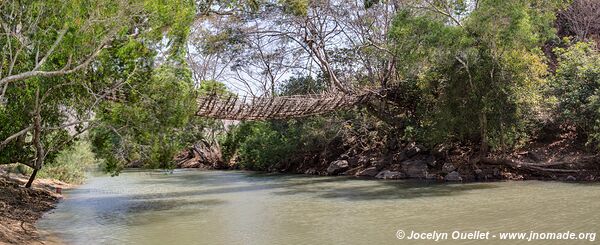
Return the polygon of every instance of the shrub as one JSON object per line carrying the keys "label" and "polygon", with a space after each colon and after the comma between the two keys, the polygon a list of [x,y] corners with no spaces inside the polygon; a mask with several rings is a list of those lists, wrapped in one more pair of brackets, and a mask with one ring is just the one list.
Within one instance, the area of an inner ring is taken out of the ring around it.
{"label": "shrub", "polygon": [[[87,171],[94,167],[97,167],[101,161],[97,159],[91,149],[91,144],[87,141],[78,141],[64,150],[59,152],[56,157],[50,162],[49,162],[39,171],[37,176],[40,178],[54,179],[73,184],[80,184],[85,180]],[[32,174],[32,169],[22,164],[10,164],[7,169],[10,172],[18,173],[28,175]]]}
{"label": "shrub", "polygon": [[559,55],[558,59],[559,63],[554,78],[554,87],[558,102],[559,113],[562,121],[575,127],[579,135],[587,138],[588,144],[600,146],[600,53],[594,49],[594,43],[578,42],[566,48],[558,48],[554,51]]}

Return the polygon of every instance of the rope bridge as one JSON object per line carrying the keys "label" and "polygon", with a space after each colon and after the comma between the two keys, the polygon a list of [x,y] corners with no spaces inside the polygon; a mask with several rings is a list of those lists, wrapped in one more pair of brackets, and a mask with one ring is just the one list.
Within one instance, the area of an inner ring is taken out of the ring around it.
{"label": "rope bridge", "polygon": [[240,97],[236,95],[218,95],[214,94],[201,96],[197,99],[199,108],[195,115],[217,119],[240,120],[257,120],[280,119],[296,118],[329,113],[334,111],[351,107],[366,100],[370,93],[348,94],[339,92],[337,93],[330,93],[305,95],[250,97],[246,96]]}

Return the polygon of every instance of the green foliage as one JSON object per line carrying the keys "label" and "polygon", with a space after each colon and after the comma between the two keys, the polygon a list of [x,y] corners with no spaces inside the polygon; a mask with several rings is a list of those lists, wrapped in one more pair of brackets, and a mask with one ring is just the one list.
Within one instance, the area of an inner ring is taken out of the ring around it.
{"label": "green foliage", "polygon": [[310,76],[295,76],[297,77],[292,77],[280,86],[278,93],[283,96],[301,94],[317,94],[326,90],[327,89],[327,85],[324,80],[322,76],[316,79]]}
{"label": "green foliage", "polygon": [[[102,162],[97,159],[91,149],[91,144],[87,141],[79,141],[59,152],[54,160],[47,163],[45,167],[38,172],[38,177],[43,178],[60,180],[61,181],[72,184],[82,184],[86,177],[86,172],[98,166]],[[20,164],[11,166],[9,171],[12,172],[24,174],[31,174],[32,170],[24,165]]]}
{"label": "green foliage", "polygon": [[57,157],[53,161],[49,163],[39,173],[40,178],[46,178],[57,179],[64,182],[75,184],[81,184],[85,179],[85,172],[97,166],[101,162],[95,158],[95,154],[92,152],[90,143],[86,141],[79,141],[68,148],[58,153]]}
{"label": "green foliage", "polygon": [[199,95],[222,95],[220,96],[227,95],[232,95],[232,94],[223,83],[213,80],[207,80],[205,81],[201,81],[199,89]]}
{"label": "green foliage", "polygon": [[276,165],[286,163],[289,159],[307,154],[313,154],[326,148],[328,143],[337,136],[337,132],[340,130],[341,124],[335,122],[338,120],[324,117],[313,117],[299,120],[293,119],[284,121],[262,122],[244,122],[230,129],[220,143],[221,143],[224,160],[238,162],[242,168],[252,170],[267,170]]}
{"label": "green foliage", "polygon": [[279,2],[283,7],[285,12],[289,13],[296,16],[306,16],[308,12],[309,3],[311,3],[307,0],[279,0]]}
{"label": "green foliage", "polygon": [[553,82],[554,92],[558,99],[558,109],[564,122],[574,125],[579,133],[583,136],[588,138],[588,142],[593,145],[600,147],[600,53],[594,48],[595,44],[583,42],[579,42],[570,45],[566,48],[558,48],[554,51],[559,55],[559,62]]}
{"label": "green foliage", "polygon": [[[546,13],[555,11],[560,4],[559,2],[547,2],[542,7],[538,1],[518,0],[504,1],[488,0],[479,2],[478,7],[458,20],[450,20],[447,16],[436,13],[420,13],[402,12],[397,17],[390,33],[396,48],[395,53],[404,61],[397,67],[403,80],[400,85],[406,93],[402,96],[415,105],[409,116],[412,118],[411,133],[419,139],[435,144],[450,140],[481,142],[483,147],[501,148],[518,145],[527,140],[543,100],[542,92],[546,83],[547,69],[540,45],[551,37],[553,32],[552,25],[555,16]],[[465,9],[457,5],[458,10]]]}
{"label": "green foliage", "polygon": [[240,162],[243,168],[258,170],[267,170],[269,164],[278,163],[284,160],[287,155],[293,153],[293,148],[297,142],[290,141],[286,136],[272,128],[272,124],[268,122],[256,122],[247,127],[249,131],[246,138],[240,142],[239,153]]}
{"label": "green foliage", "polygon": [[[124,106],[110,106],[112,102],[99,104],[98,97],[118,85],[124,87],[130,98],[136,101],[154,101],[159,104],[170,98],[157,96],[158,91],[169,93],[172,98],[179,98],[179,91],[190,92],[190,85],[163,86],[153,82],[154,87],[145,87],[145,82],[150,78],[157,80],[186,80],[176,76],[167,77],[153,76],[159,49],[163,55],[159,58],[164,63],[181,63],[188,32],[195,15],[194,2],[189,0],[171,0],[165,1],[77,0],[55,1],[26,0],[22,1],[7,1],[0,3],[0,21],[7,32],[0,40],[0,45],[4,50],[0,57],[0,78],[32,71],[61,71],[81,67],[73,72],[50,76],[35,76],[25,79],[19,79],[0,86],[0,139],[5,139],[32,124],[36,104],[40,103],[41,129],[41,141],[47,155],[45,161],[54,162],[65,155],[56,153],[70,144],[72,138],[86,129],[84,124],[75,125],[75,131],[66,129],[61,126],[76,120],[88,119],[95,114],[104,124],[104,128],[98,131],[106,134],[96,140],[96,148],[116,146],[120,138],[110,134],[111,122],[118,121],[118,111],[134,113],[136,108]],[[30,164],[37,158],[31,131],[13,140],[0,150],[0,164],[18,162]],[[160,109],[158,117],[150,118],[143,113],[130,117],[131,122],[120,122],[127,126],[135,119],[153,119],[161,123],[169,123],[188,116],[179,112],[190,102],[180,102]],[[48,173],[66,180],[80,180],[77,168],[70,164],[49,166]],[[107,165],[117,169],[120,155],[103,154]],[[167,138],[158,136],[159,141],[172,142]],[[148,133],[139,132],[136,136],[142,135],[150,137]],[[154,98],[143,94],[155,92]],[[189,76],[189,72],[182,72],[183,76]],[[190,95],[183,100],[192,100]],[[135,138],[125,135],[128,140]],[[67,175],[73,170],[73,176]]]}
{"label": "green foliage", "polygon": [[[254,170],[267,170],[274,166],[288,162],[292,158],[314,153],[325,149],[330,142],[337,137],[342,125],[339,117],[335,116],[330,117],[316,116],[314,117],[264,122],[243,122],[230,128],[220,140],[223,158],[227,162],[238,162],[242,168]],[[309,94],[322,92],[326,87],[325,82],[322,77],[316,78],[299,76],[288,79],[277,91],[281,96],[300,94]]]}
{"label": "green foliage", "polygon": [[174,155],[194,140],[201,132],[202,126],[194,115],[196,108],[195,98],[196,92],[192,85],[190,72],[186,69],[169,66],[164,66],[154,69],[150,79],[129,92],[127,96],[127,103],[107,103],[104,110],[96,116],[103,121],[104,125],[94,130],[92,135],[95,151],[100,156],[106,159],[106,170],[115,174],[127,164],[136,162],[150,168],[171,168]]}

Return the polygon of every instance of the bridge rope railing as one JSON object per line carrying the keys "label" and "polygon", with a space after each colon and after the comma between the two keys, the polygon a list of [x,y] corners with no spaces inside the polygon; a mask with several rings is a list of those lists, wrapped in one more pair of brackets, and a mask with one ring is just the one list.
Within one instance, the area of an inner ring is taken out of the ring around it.
{"label": "bridge rope railing", "polygon": [[256,120],[283,119],[304,117],[329,113],[338,110],[352,107],[357,104],[362,102],[368,97],[368,93],[350,94],[338,92],[340,93],[330,93],[301,95],[279,96],[263,96],[259,97],[247,96],[239,96],[234,94],[222,95],[214,94],[202,95],[197,98],[198,108],[196,115],[206,117],[218,119],[239,120]]}

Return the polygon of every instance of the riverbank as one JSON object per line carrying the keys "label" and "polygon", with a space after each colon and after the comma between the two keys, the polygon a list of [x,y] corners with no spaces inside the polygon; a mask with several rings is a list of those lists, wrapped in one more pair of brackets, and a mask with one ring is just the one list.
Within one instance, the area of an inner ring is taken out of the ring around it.
{"label": "riverbank", "polygon": [[[541,139],[512,151],[481,154],[476,146],[462,145],[439,145],[430,149],[415,142],[407,142],[389,141],[367,145],[348,140],[334,141],[326,147],[317,151],[309,151],[291,155],[284,161],[271,164],[266,171],[273,172],[336,176],[336,175],[383,179],[420,179],[440,181],[461,181],[465,182],[509,180],[547,180],[570,181],[600,181],[600,154],[586,149],[585,144],[568,134],[544,140]],[[229,162],[223,162],[218,147],[205,144],[198,144],[179,155],[177,159],[179,168],[221,169],[244,169],[239,159],[234,158]],[[249,170],[265,170],[263,169],[245,169]]]}
{"label": "riverbank", "polygon": [[61,181],[46,179],[36,179],[33,186],[29,189],[23,187],[27,180],[27,176],[7,173],[0,169],[0,243],[17,244],[47,244],[41,237],[40,233],[34,224],[47,212],[53,209],[62,197],[62,195],[56,192],[58,187],[63,189],[73,187]]}

